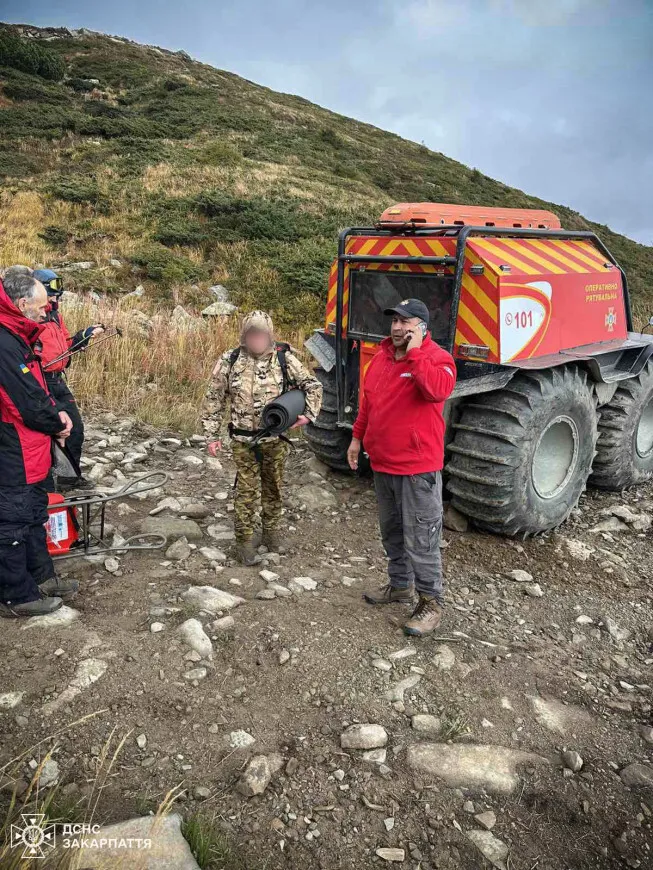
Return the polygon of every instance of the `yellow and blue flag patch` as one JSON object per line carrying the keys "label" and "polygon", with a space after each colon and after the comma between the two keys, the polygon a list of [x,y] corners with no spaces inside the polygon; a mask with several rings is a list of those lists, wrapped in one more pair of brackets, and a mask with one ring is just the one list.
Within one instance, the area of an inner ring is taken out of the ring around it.
{"label": "yellow and blue flag patch", "polygon": [[30,371],[30,370],[25,364],[21,365],[21,371],[24,373],[29,373]]}

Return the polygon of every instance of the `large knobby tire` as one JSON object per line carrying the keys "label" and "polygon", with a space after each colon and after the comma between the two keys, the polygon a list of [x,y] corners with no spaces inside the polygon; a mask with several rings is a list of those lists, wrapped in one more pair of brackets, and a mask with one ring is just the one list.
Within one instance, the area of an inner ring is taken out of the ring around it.
{"label": "large knobby tire", "polygon": [[317,368],[315,372],[323,387],[323,397],[321,410],[315,422],[307,425],[304,430],[305,436],[312,450],[319,459],[331,468],[342,471],[350,471],[347,460],[347,452],[351,439],[351,432],[337,426],[337,416],[335,371],[327,372],[321,368]]}
{"label": "large knobby tire", "polygon": [[597,451],[590,483],[600,488],[617,491],[651,479],[653,475],[653,366],[650,362],[638,376],[621,383],[611,401],[600,409],[599,432]]}
{"label": "large knobby tire", "polygon": [[585,372],[576,367],[561,367],[532,373],[519,373],[503,390],[474,396],[463,407],[459,422],[454,424],[455,436],[449,447],[451,458],[447,466],[448,486],[454,506],[473,520],[477,526],[492,532],[509,535],[532,535],[558,526],[570,515],[586,485],[594,457],[597,435],[596,403],[588,384]]}

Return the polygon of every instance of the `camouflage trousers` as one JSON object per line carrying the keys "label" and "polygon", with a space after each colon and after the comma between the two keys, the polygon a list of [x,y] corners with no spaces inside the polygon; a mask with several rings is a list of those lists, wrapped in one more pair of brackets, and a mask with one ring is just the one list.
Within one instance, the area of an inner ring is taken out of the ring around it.
{"label": "camouflage trousers", "polygon": [[282,489],[284,470],[289,445],[277,438],[273,441],[261,443],[254,448],[245,443],[233,441],[231,445],[237,472],[234,502],[234,523],[236,539],[241,544],[251,539],[256,531],[258,514],[260,505],[263,529],[270,532],[279,528],[282,514]]}

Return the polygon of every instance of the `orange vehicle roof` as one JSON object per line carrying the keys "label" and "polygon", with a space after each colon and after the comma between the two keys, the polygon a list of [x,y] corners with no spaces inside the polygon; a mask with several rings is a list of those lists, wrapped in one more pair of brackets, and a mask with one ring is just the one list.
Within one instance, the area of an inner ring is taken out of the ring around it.
{"label": "orange vehicle roof", "polygon": [[384,211],[378,223],[379,227],[395,227],[402,225],[411,224],[426,228],[436,228],[443,225],[460,225],[541,228],[559,229],[561,225],[556,215],[544,210],[500,208],[422,202],[424,203],[399,203],[390,207]]}

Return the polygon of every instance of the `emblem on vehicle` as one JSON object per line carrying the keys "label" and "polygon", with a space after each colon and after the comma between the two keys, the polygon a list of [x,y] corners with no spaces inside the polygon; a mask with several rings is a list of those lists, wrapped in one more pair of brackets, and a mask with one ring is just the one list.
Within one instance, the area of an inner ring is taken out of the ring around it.
{"label": "emblem on vehicle", "polygon": [[608,331],[610,332],[614,331],[615,326],[617,322],[617,315],[615,311],[614,307],[610,307],[605,317],[605,325]]}

